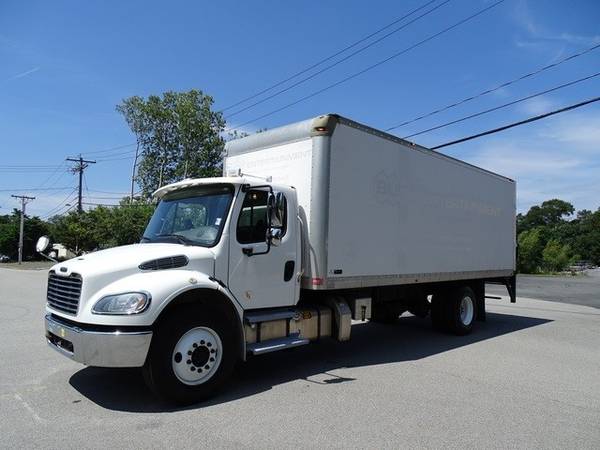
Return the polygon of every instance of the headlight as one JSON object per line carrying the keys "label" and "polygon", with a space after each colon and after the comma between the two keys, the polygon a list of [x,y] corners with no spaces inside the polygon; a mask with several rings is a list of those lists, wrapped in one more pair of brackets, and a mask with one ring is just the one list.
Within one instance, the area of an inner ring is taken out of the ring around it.
{"label": "headlight", "polygon": [[141,292],[130,292],[120,294],[107,296],[100,299],[92,308],[92,313],[96,314],[119,315],[128,315],[141,313],[147,309],[150,303],[151,297],[149,294]]}

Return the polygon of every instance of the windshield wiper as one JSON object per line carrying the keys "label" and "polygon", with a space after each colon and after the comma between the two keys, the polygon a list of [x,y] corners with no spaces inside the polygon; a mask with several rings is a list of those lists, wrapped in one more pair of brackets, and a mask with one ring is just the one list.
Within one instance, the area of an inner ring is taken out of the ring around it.
{"label": "windshield wiper", "polygon": [[195,242],[189,239],[184,236],[177,234],[172,233],[170,234],[160,234],[156,235],[156,238],[175,238],[180,244],[187,245],[193,245],[196,243]]}

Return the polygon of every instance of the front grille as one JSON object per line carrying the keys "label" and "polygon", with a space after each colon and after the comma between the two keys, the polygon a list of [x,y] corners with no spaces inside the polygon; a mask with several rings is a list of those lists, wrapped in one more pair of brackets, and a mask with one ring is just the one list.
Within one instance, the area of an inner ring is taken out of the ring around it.
{"label": "front grille", "polygon": [[48,280],[47,303],[51,308],[71,314],[75,315],[77,314],[82,285],[82,279],[80,275],[76,274],[72,274],[68,277],[58,276],[51,270]]}

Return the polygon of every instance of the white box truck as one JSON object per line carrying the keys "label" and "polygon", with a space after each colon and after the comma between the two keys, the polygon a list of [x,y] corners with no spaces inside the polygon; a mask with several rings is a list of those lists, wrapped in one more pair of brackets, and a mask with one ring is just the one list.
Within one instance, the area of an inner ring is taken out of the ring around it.
{"label": "white box truck", "polygon": [[227,142],[223,177],[185,180],[159,188],[154,195],[159,202],[140,243],[96,252],[55,265],[49,272],[45,324],[48,344],[64,355],[86,365],[106,367],[142,367],[147,384],[159,395],[177,403],[193,403],[208,397],[224,384],[237,361],[248,357],[304,345],[325,338],[349,341],[353,319],[394,323],[405,311],[421,317],[430,316],[434,328],[461,335],[470,332],[475,320],[485,320],[485,282],[506,284],[511,301],[515,302],[515,182],[507,178],[338,116],[331,114]]}

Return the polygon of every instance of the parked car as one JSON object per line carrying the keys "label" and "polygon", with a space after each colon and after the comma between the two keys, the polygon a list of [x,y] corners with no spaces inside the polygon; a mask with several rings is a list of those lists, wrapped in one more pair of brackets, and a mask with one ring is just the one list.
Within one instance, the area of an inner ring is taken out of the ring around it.
{"label": "parked car", "polygon": [[10,257],[6,256],[8,255],[0,254],[0,263],[6,263],[10,261]]}

